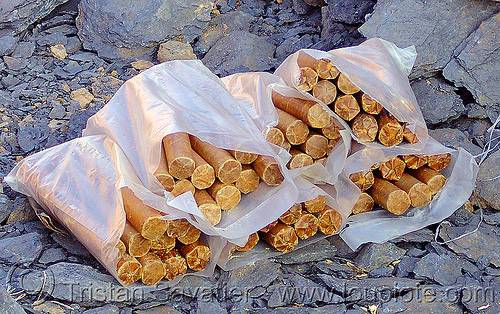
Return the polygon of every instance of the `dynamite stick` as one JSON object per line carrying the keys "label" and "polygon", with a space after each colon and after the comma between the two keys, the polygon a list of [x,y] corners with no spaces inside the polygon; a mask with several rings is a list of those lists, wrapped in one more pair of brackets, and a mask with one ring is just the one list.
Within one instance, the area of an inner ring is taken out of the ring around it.
{"label": "dynamite stick", "polygon": [[338,88],[342,93],[347,94],[354,94],[360,91],[360,89],[351,82],[344,74],[340,73],[336,80],[336,83]]}
{"label": "dynamite stick", "polygon": [[427,164],[428,159],[427,156],[419,155],[406,155],[408,156],[403,156],[401,157],[405,163],[407,168],[412,169],[418,169],[423,166]]}
{"label": "dynamite stick", "polygon": [[334,103],[334,110],[343,120],[350,121],[356,117],[360,111],[359,105],[353,95],[344,95],[337,97]]}
{"label": "dynamite stick", "polygon": [[359,197],[352,210],[352,214],[357,214],[370,211],[373,209],[374,205],[374,201],[373,199],[368,193],[362,192]]}
{"label": "dynamite stick", "polygon": [[320,80],[314,87],[312,91],[313,96],[321,101],[326,104],[330,104],[336,99],[337,95],[337,87],[331,82],[327,80]]}
{"label": "dynamite stick", "polygon": [[317,233],[319,225],[319,220],[312,214],[304,211],[299,219],[294,225],[294,229],[297,237],[303,240],[307,239],[313,236]]}
{"label": "dynamite stick", "polygon": [[399,180],[402,176],[405,169],[406,165],[403,160],[398,157],[394,157],[388,161],[381,164],[380,163],[379,170],[382,177],[383,178],[389,180]]}
{"label": "dynamite stick", "polygon": [[204,270],[206,266],[210,259],[211,253],[209,248],[200,240],[199,240],[194,243],[185,245],[178,243],[178,248],[180,253],[186,260],[187,266],[191,269],[195,271],[199,271]]}
{"label": "dynamite stick", "polygon": [[129,254],[134,257],[139,257],[145,255],[150,249],[152,244],[150,240],[146,239],[128,222],[126,222],[123,234],[121,238],[126,247]]}
{"label": "dynamite stick", "polygon": [[342,223],[342,216],[338,212],[327,205],[324,210],[316,214],[318,221],[318,228],[320,232],[326,235],[331,235],[339,231]]}
{"label": "dynamite stick", "polygon": [[320,104],[314,101],[301,99],[297,98],[287,97],[273,91],[272,96],[272,100],[275,106],[280,109],[287,112],[293,116],[301,120],[311,127],[316,128],[322,128],[328,125],[330,121],[330,116],[326,109]]}
{"label": "dynamite stick", "polygon": [[117,263],[117,272],[118,278],[122,281],[125,286],[129,285],[141,279],[142,273],[142,266],[137,259],[133,257],[128,254],[123,255]]}
{"label": "dynamite stick", "polygon": [[302,204],[298,203],[296,204],[295,204],[288,210],[285,213],[279,217],[279,221],[287,225],[292,225],[296,223],[298,221],[302,214]]}
{"label": "dynamite stick", "polygon": [[155,252],[155,253],[160,259],[164,264],[165,270],[165,274],[164,279],[171,280],[177,277],[186,273],[187,271],[187,265],[186,260],[179,252],[174,249],[168,251],[166,250]]}
{"label": "dynamite stick", "polygon": [[243,165],[242,167],[242,171],[240,175],[240,176],[235,183],[235,187],[243,194],[247,194],[255,190],[256,190],[259,185],[260,181],[260,178],[256,171],[249,165]]}
{"label": "dynamite stick", "polygon": [[155,172],[154,175],[165,189],[165,190],[170,191],[173,189],[175,182],[173,176],[169,173],[168,168],[165,152],[163,145],[161,145],[160,161],[159,164],[158,168]]}
{"label": "dynamite stick", "polygon": [[157,283],[163,279],[165,275],[165,269],[164,265],[159,257],[150,251],[149,253],[143,256],[138,258],[138,259],[142,266],[142,271],[141,280],[144,284],[149,285],[153,285]]}
{"label": "dynamite stick", "polygon": [[274,227],[269,232],[261,234],[261,238],[267,243],[278,251],[285,253],[292,251],[296,247],[298,243],[298,238],[293,227],[283,224],[279,223]]}
{"label": "dynamite stick", "polygon": [[259,241],[259,238],[258,233],[252,233],[248,238],[247,243],[242,247],[238,246],[237,245],[235,249],[242,252],[251,250],[252,248],[256,246]]}
{"label": "dynamite stick", "polygon": [[330,139],[332,140],[328,140],[328,143],[326,153],[327,156],[331,154],[331,153],[334,149],[339,141],[339,139]]}
{"label": "dynamite stick", "polygon": [[408,125],[409,125],[408,123],[404,123],[403,126],[403,136],[406,141],[412,144],[420,142],[419,141],[419,140],[416,135],[416,134],[409,130]]}
{"label": "dynamite stick", "polygon": [[241,193],[234,184],[226,184],[216,180],[212,186],[208,190],[211,196],[220,207],[223,210],[229,210],[234,208],[238,205],[241,200]]}
{"label": "dynamite stick", "polygon": [[297,145],[301,144],[305,142],[309,133],[309,129],[307,125],[302,121],[298,119],[286,112],[280,109],[277,109],[278,117],[278,124],[277,126],[280,131],[282,131],[286,139],[289,143],[293,145]]}
{"label": "dynamite stick", "polygon": [[427,204],[431,201],[432,194],[431,190],[427,184],[423,183],[410,175],[404,172],[400,179],[394,182],[397,187],[407,192],[409,197],[411,201],[411,205],[414,207],[418,207],[423,206]]}
{"label": "dynamite stick", "polygon": [[172,238],[176,238],[181,237],[186,235],[190,224],[186,219],[176,219],[174,220],[168,220],[167,222],[167,226],[166,235]]}
{"label": "dynamite stick", "polygon": [[215,169],[216,176],[221,182],[226,183],[232,183],[236,181],[240,174],[241,170],[241,163],[234,159],[228,151],[216,147],[207,142],[202,141],[195,137],[191,136],[190,138],[193,149],[206,161]]}
{"label": "dynamite stick", "polygon": [[411,201],[407,193],[396,186],[392,183],[384,179],[379,178],[375,177],[374,183],[370,190],[370,194],[373,198],[375,203],[379,205],[390,212],[396,215],[400,215],[404,213],[411,206]]}
{"label": "dynamite stick", "polygon": [[278,221],[275,221],[271,223],[265,227],[258,231],[265,233],[267,233],[268,232],[278,224]]}
{"label": "dynamite stick", "polygon": [[362,192],[366,191],[367,190],[373,185],[374,181],[374,176],[372,171],[370,170],[364,170],[366,171],[355,172],[357,173],[352,173],[349,178],[357,187],[359,187]]}
{"label": "dynamite stick", "polygon": [[298,86],[305,91],[310,91],[316,84],[318,80],[318,74],[312,69],[308,67],[304,67],[300,68],[300,79],[298,83]]}
{"label": "dynamite stick", "polygon": [[428,161],[427,165],[432,169],[438,171],[440,171],[446,168],[451,162],[451,154],[449,153],[445,153],[447,154],[443,154],[428,156]]}
{"label": "dynamite stick", "polygon": [[215,172],[214,168],[203,159],[200,155],[193,151],[192,155],[195,162],[195,168],[191,177],[191,182],[194,187],[198,189],[205,189],[211,186],[215,180]]}
{"label": "dynamite stick", "polygon": [[385,110],[382,110],[380,114],[377,117],[377,121],[379,129],[378,138],[379,142],[386,146],[392,146],[400,144],[403,140],[403,128],[399,121],[391,115]]}
{"label": "dynamite stick", "polygon": [[146,205],[138,198],[134,194],[129,188],[121,188],[123,203],[127,219],[134,228],[145,238],[151,240],[155,240],[165,233],[167,226],[165,220],[161,219],[163,215],[158,211]]}
{"label": "dynamite stick", "polygon": [[119,250],[119,256],[122,257],[126,254],[127,254],[127,250],[125,245],[122,240],[118,240],[118,241],[115,247]]}
{"label": "dynamite stick", "polygon": [[297,64],[298,62],[299,67],[307,67],[311,68],[317,72],[318,76],[322,79],[334,79],[338,76],[340,72],[334,67],[328,59],[323,59],[317,60],[311,56],[302,52],[298,57]]}
{"label": "dynamite stick", "polygon": [[278,186],[283,182],[284,178],[279,168],[278,164],[273,157],[267,156],[259,156],[256,160],[252,165],[254,169],[262,180],[269,186]]}
{"label": "dynamite stick", "polygon": [[360,113],[352,121],[351,126],[353,134],[362,142],[372,142],[376,139],[378,132],[378,126],[376,118],[372,114]]}
{"label": "dynamite stick", "polygon": [[174,187],[171,192],[176,197],[182,194],[187,192],[191,192],[193,195],[195,191],[195,188],[193,184],[188,180],[187,179],[183,179],[178,181],[177,181],[174,186]]}
{"label": "dynamite stick", "polygon": [[[220,222],[222,216],[221,207],[212,197],[206,190],[196,190],[194,197],[199,209],[214,227],[216,225]],[[185,233],[179,236],[181,238],[186,236],[187,232]],[[189,229],[187,226],[186,229]]]}
{"label": "dynamite stick", "polygon": [[446,182],[446,177],[441,174],[437,171],[426,166],[424,166],[415,170],[409,169],[407,170],[408,174],[409,174],[418,180],[428,185],[431,190],[432,196],[439,192]]}
{"label": "dynamite stick", "polygon": [[306,210],[311,213],[316,213],[324,210],[326,203],[327,199],[326,195],[319,195],[313,199],[305,202],[303,203],[304,205],[305,210]]}
{"label": "dynamite stick", "polygon": [[232,150],[234,151],[230,151],[231,155],[238,161],[243,165],[244,164],[251,164],[256,159],[258,155],[256,154],[246,152],[236,151]]}
{"label": "dynamite stick", "polygon": [[186,235],[177,238],[177,240],[181,243],[187,245],[195,242],[199,239],[201,235],[201,231],[193,226],[194,225],[189,225],[188,231],[187,231]]}
{"label": "dynamite stick", "polygon": [[159,238],[159,239],[152,241],[151,242],[151,249],[152,251],[163,250],[170,250],[174,248],[175,246],[175,238],[170,237],[165,234],[164,235]]}
{"label": "dynamite stick", "polygon": [[267,141],[278,146],[282,146],[285,140],[285,138],[284,134],[281,130],[276,127],[271,127],[273,128],[269,128],[266,138]]}
{"label": "dynamite stick", "polygon": [[321,134],[330,140],[335,140],[340,139],[341,135],[340,136],[339,128],[335,122],[334,118],[331,115],[329,124],[323,128],[319,129],[315,129],[316,132]]}
{"label": "dynamite stick", "polygon": [[163,138],[163,145],[165,152],[169,173],[174,177],[178,179],[185,179],[191,176],[195,167],[195,162],[192,157],[192,152],[188,134],[183,132],[176,133],[170,134]]}
{"label": "dynamite stick", "polygon": [[310,156],[314,159],[320,158],[326,155],[328,148],[328,139],[325,137],[312,131],[311,130],[306,140],[302,145],[297,146],[299,150],[305,153]]}
{"label": "dynamite stick", "polygon": [[285,140],[282,146],[281,147],[287,151],[290,151],[291,147],[291,144],[287,141]]}
{"label": "dynamite stick", "polygon": [[313,164],[313,160],[312,157],[302,152],[295,149],[290,149],[290,153],[292,156],[287,165],[288,169],[294,169],[308,166]]}
{"label": "dynamite stick", "polygon": [[372,98],[367,94],[363,93],[359,93],[357,98],[359,103],[360,104],[362,109],[368,114],[376,115],[380,113],[381,112],[383,108],[381,104],[380,104]]}
{"label": "dynamite stick", "polygon": [[327,158],[328,157],[324,157],[314,160],[314,164],[316,164],[317,163],[322,165],[325,166]]}

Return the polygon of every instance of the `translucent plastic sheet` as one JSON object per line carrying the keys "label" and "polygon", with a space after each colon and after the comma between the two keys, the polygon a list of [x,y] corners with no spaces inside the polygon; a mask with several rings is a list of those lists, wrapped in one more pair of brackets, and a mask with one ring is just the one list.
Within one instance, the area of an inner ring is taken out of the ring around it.
{"label": "translucent plastic sheet", "polygon": [[[274,73],[282,78],[288,85],[294,87],[304,95],[311,95],[298,87],[300,72],[297,62],[299,54],[304,53],[318,59],[328,59],[351,81],[359,88],[377,101],[400,121],[409,123],[408,129],[417,135],[420,142],[415,144],[401,144],[396,147],[403,153],[409,149],[422,148],[426,144],[428,136],[427,128],[422,114],[418,106],[417,101],[408,81],[408,77],[416,57],[416,52],[413,46],[402,49],[387,41],[377,38],[368,40],[357,46],[337,49],[327,52],[310,49],[303,49],[289,56]],[[370,147],[386,148],[382,144],[375,142],[367,143],[359,141],[351,132],[352,137],[358,142]],[[347,130],[350,130],[349,125],[337,116]]]}
{"label": "translucent plastic sheet", "polygon": [[[261,72],[255,73],[238,73],[222,78],[222,81],[231,93],[252,118],[255,123],[265,136],[269,129],[276,126],[278,122],[277,112],[272,102],[271,97],[273,90],[285,96],[312,100],[316,99],[309,94],[303,95],[293,88],[287,86],[281,78],[273,74]],[[350,148],[351,140],[350,133],[345,129],[343,124],[337,123],[340,128],[341,138],[327,159],[324,165],[317,163],[306,167],[290,170],[291,175],[294,177],[301,175],[309,178],[312,182],[320,184],[324,183],[335,184],[340,173],[344,165]],[[282,149],[281,155],[285,164],[292,155]]]}
{"label": "translucent plastic sheet", "polygon": [[[285,172],[286,165],[282,163],[277,153],[264,137],[246,111],[242,109],[217,76],[212,73],[198,60],[177,60],[155,66],[127,81],[116,93],[106,106],[88,120],[84,135],[94,135],[105,134],[119,145],[140,179],[147,189],[159,195],[165,194],[169,205],[191,214],[202,231],[207,234],[232,239],[239,239],[257,231],[276,219],[295,203],[298,193],[290,175]],[[177,198],[165,191],[153,174],[159,165],[162,137],[175,132],[186,132],[221,148],[254,153],[275,157],[279,163],[286,180],[278,187],[270,187],[261,182],[257,190],[243,197],[241,203],[233,210],[223,212],[222,221],[214,228],[197,207],[193,196],[189,193],[185,193]]]}
{"label": "translucent plastic sheet", "polygon": [[[408,152],[406,154],[416,154],[431,155],[445,153],[451,153],[452,157],[451,164],[441,172],[447,179],[446,184],[428,205],[416,208],[410,208],[405,214],[398,216],[392,214],[385,210],[379,210],[353,215],[348,220],[346,228],[340,234],[341,238],[354,250],[364,243],[370,242],[381,243],[441,221],[449,216],[456,210],[465,203],[472,193],[475,183],[478,167],[472,155],[463,149],[454,150],[446,147],[429,137],[428,143],[423,150]],[[366,148],[356,152],[348,158],[344,172],[347,177],[352,173],[368,169],[374,163],[386,161],[400,154],[398,149],[386,150],[381,150]],[[340,194],[348,191],[339,190]]]}
{"label": "translucent plastic sheet", "polygon": [[[147,204],[165,213],[165,219],[186,218],[191,221],[189,215],[167,205],[164,198],[150,192],[142,186],[124,155],[114,142],[104,136],[90,136],[73,140],[27,157],[20,162],[8,175],[5,180],[13,189],[34,199],[49,216],[56,219],[79,240],[100,263],[119,281],[116,270],[119,254],[116,244],[122,235],[126,218],[120,188],[127,186]],[[200,276],[211,276],[224,242],[214,237],[213,239],[207,239],[212,255],[211,260],[204,271],[188,274]],[[171,285],[179,281],[180,276],[172,281],[161,283]]]}
{"label": "translucent plastic sheet", "polygon": [[[341,178],[338,185],[348,193],[342,194],[338,193],[334,186],[326,184],[319,186],[313,184],[301,177],[298,177],[294,180],[300,192],[299,196],[296,202],[299,203],[313,199],[320,195],[327,195],[327,205],[338,211],[342,217],[342,225],[338,230],[344,229],[345,224],[355,202],[351,200],[357,199],[358,191],[346,189],[343,185],[345,184]],[[277,251],[267,244],[261,239],[258,244],[251,250],[246,252],[234,252],[232,255],[231,252],[235,245],[228,241],[221,254],[217,263],[222,269],[227,271],[250,264],[254,262],[272,257],[283,255],[284,253]],[[305,240],[299,240],[298,246],[294,249],[296,250],[330,236],[322,234],[318,231],[317,235]]]}

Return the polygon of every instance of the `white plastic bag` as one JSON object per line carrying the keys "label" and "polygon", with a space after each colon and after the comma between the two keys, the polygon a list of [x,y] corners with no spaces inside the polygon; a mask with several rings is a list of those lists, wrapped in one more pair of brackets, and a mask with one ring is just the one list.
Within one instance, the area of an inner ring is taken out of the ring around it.
{"label": "white plastic bag", "polygon": [[[8,175],[5,180],[13,189],[34,199],[50,217],[54,218],[76,237],[103,266],[118,280],[116,267],[119,257],[119,252],[116,246],[123,233],[126,219],[120,188],[128,187],[148,205],[165,213],[165,220],[185,218],[192,222],[189,215],[167,205],[163,197],[153,194],[142,186],[130,164],[116,144],[104,136],[90,136],[75,139],[27,157],[20,162]],[[219,238],[205,239],[211,250],[211,259],[204,271],[189,273],[187,275],[212,276],[216,261],[225,243]],[[179,281],[181,276],[173,280],[161,284],[172,285]]]}
{"label": "white plastic bag", "polygon": [[[402,49],[387,41],[377,38],[367,40],[358,46],[341,48],[327,52],[310,49],[303,49],[289,56],[278,68],[274,73],[282,78],[288,85],[293,87],[304,95],[310,95],[298,86],[300,79],[300,71],[297,62],[299,54],[303,53],[308,54],[316,59],[328,59],[352,82],[364,92],[371,96],[400,121],[409,123],[407,128],[418,136],[419,143],[412,144],[406,143],[395,146],[402,153],[409,149],[420,149],[424,147],[428,138],[427,128],[422,114],[418,106],[417,101],[408,81],[408,77],[416,57],[416,52],[413,46]],[[352,137],[358,142],[369,147],[387,148],[381,144],[376,142],[362,142],[351,132]],[[351,130],[345,121],[337,116],[347,130]]]}
{"label": "white plastic bag", "polygon": [[[439,172],[447,178],[445,185],[433,198],[429,204],[416,208],[411,208],[403,215],[397,217],[384,209],[352,215],[348,220],[346,228],[340,234],[341,238],[346,242],[351,249],[356,250],[361,244],[369,242],[381,243],[441,221],[449,216],[468,200],[474,188],[478,167],[472,155],[463,149],[454,150],[446,147],[429,137],[427,145],[421,150],[407,151],[407,154],[415,154],[430,155],[450,153],[452,157],[450,166]],[[369,169],[372,164],[386,161],[400,154],[397,148],[383,150],[370,148],[366,148],[356,152],[348,158],[344,172],[347,178],[351,173]],[[339,189],[339,193],[348,192]]]}
{"label": "white plastic bag", "polygon": [[[305,95],[292,88],[287,86],[281,78],[273,74],[262,72],[254,73],[242,73],[234,74],[221,79],[231,93],[252,118],[260,130],[265,136],[271,127],[275,127],[278,123],[277,113],[271,99],[273,90],[285,96],[311,100],[315,100],[315,98],[308,94]],[[349,131],[345,130],[343,124],[337,123],[340,129],[341,138],[337,143],[335,147],[326,160],[324,165],[317,163],[306,167],[289,170],[293,177],[302,175],[310,179],[312,182],[320,184],[324,183],[335,184],[339,175],[342,170],[350,148],[351,140]],[[282,149],[281,155],[285,164],[292,155]]]}
{"label": "white plastic bag", "polygon": [[[159,195],[165,194],[169,205],[190,214],[205,234],[243,241],[248,235],[257,231],[276,219],[295,203],[298,193],[292,179],[285,170],[286,166],[281,162],[272,146],[268,143],[246,111],[242,109],[220,80],[198,60],[176,60],[155,66],[127,81],[104,107],[88,120],[84,135],[94,135],[105,134],[119,145],[137,173],[138,177],[148,190]],[[236,208],[222,213],[222,221],[214,228],[198,208],[191,193],[185,193],[176,198],[169,192],[165,191],[153,174],[159,165],[162,139],[167,135],[176,132],[186,132],[223,149],[237,150],[275,157],[279,163],[285,178],[284,182],[276,187],[270,187],[262,182],[256,191],[244,196]]]}
{"label": "white plastic bag", "polygon": [[[314,185],[303,177],[296,177],[294,181],[300,192],[296,203],[304,202],[315,198],[320,195],[327,195],[327,205],[339,212],[342,217],[342,224],[339,230],[343,229],[346,223],[348,215],[350,214],[355,202],[359,193],[353,189],[349,190],[342,186],[346,184],[343,178],[339,178],[337,186],[341,186],[347,193],[342,195],[338,193],[334,186],[326,184],[321,186]],[[234,244],[228,241],[221,254],[217,263],[223,270],[228,271],[261,260],[281,255],[285,253],[277,251],[271,247],[262,240],[252,249],[246,252],[237,252],[231,253],[235,246]],[[318,232],[315,236],[305,240],[299,240],[296,250],[311,244],[330,236]]]}

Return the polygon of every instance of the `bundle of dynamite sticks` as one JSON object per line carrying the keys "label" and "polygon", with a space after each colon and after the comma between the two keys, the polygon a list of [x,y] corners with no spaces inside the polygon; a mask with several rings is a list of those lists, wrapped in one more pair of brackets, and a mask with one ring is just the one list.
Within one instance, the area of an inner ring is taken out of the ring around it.
{"label": "bundle of dynamite sticks", "polygon": [[446,177],[439,172],[447,167],[451,161],[451,153],[428,156],[422,155],[411,155],[395,157],[386,162],[379,164],[374,164],[370,169],[363,171],[350,174],[350,179],[362,192],[352,211],[353,215],[372,210],[374,203],[379,205],[383,208],[396,215],[400,215],[406,212],[411,206],[416,207],[420,207],[428,204],[444,185],[446,181]]}
{"label": "bundle of dynamite sticks", "polygon": [[[188,192],[192,193],[200,210],[214,227],[220,222],[223,210],[230,210],[236,208],[243,195],[254,191],[262,181],[269,186],[276,186],[282,183],[284,179],[277,162],[271,157],[236,151],[228,151],[214,146],[186,133],[177,132],[163,138],[160,164],[154,174],[164,188],[175,196]],[[124,233],[118,246],[122,255],[117,267],[119,277],[126,285],[141,279],[144,284],[153,285],[164,278],[170,280],[185,273],[188,268],[194,271],[202,271],[210,259],[210,249],[200,239],[202,233],[185,219],[163,220],[162,213],[146,205],[127,188],[123,188],[122,193],[127,220]]]}
{"label": "bundle of dynamite sticks", "polygon": [[339,231],[342,224],[342,217],[339,212],[327,205],[327,196],[320,195],[313,199],[302,203],[298,203],[293,206],[275,221],[256,233],[250,235],[246,244],[241,247],[237,246],[232,250],[243,252],[249,251],[256,246],[260,239],[264,240],[265,242],[278,251],[285,253],[294,250],[300,240],[304,240],[312,237],[319,231],[325,235],[332,235]]}
{"label": "bundle of dynamite sticks", "polygon": [[289,151],[292,157],[286,166],[290,169],[294,169],[308,166],[316,162],[324,163],[327,157],[335,147],[341,136],[335,120],[322,105],[314,101],[297,98],[288,97],[274,91],[272,94],[272,101],[276,108],[278,115],[278,125],[268,131],[267,140],[276,145],[280,146]]}
{"label": "bundle of dynamite sticks", "polygon": [[316,98],[320,100],[327,105],[340,117],[349,123],[353,133],[361,142],[373,142],[376,140],[385,146],[392,146],[400,144],[405,140],[410,143],[416,143],[420,140],[407,128],[407,124],[399,121],[393,116],[379,103],[358,88],[327,59],[322,59],[318,60],[304,53],[300,53],[298,59],[298,64],[300,68],[300,78],[299,87],[305,91],[309,92]]}

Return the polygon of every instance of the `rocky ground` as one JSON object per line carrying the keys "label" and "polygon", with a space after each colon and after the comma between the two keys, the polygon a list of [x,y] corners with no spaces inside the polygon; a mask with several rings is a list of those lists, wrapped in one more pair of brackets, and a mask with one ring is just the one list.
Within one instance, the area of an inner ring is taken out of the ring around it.
{"label": "rocky ground", "polygon": [[[352,253],[336,236],[279,258],[263,261],[227,273],[218,269],[212,278],[187,277],[176,288],[153,291],[141,290],[124,293],[118,284],[80,244],[47,229],[41,224],[25,198],[1,183],[1,179],[25,156],[79,136],[88,118],[103,106],[124,81],[155,63],[175,59],[199,58],[219,76],[245,71],[273,71],[286,56],[301,48],[331,49],[360,43],[367,37],[383,37],[402,47],[415,44],[419,56],[411,76],[412,86],[433,136],[446,145],[463,148],[478,156],[488,144],[491,135],[486,131],[498,117],[500,102],[500,3],[494,1],[464,0],[435,1],[393,0],[293,0],[267,1],[257,0],[153,1],[128,5],[116,0],[81,0],[79,11],[75,0],[15,1],[0,3],[0,224],[0,276],[5,284],[0,286],[0,311],[4,313],[40,313],[162,313],[193,312],[201,313],[246,312],[344,312],[357,313],[440,312],[498,313],[500,309],[500,217],[500,152],[493,150],[481,165],[476,191],[470,201],[439,227],[434,225],[384,244],[369,244]],[[470,231],[474,232],[453,241],[446,242]],[[84,292],[81,287],[94,287]]]}

